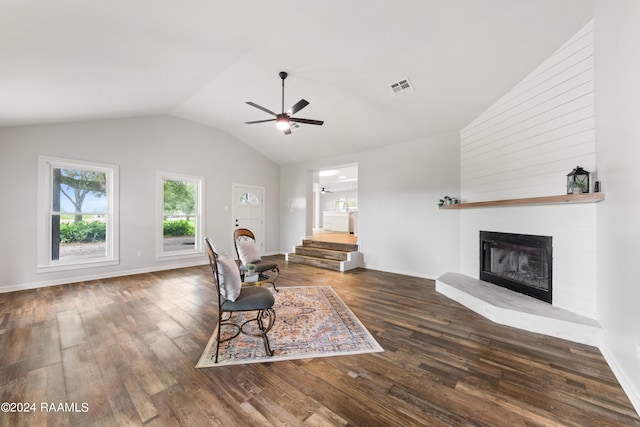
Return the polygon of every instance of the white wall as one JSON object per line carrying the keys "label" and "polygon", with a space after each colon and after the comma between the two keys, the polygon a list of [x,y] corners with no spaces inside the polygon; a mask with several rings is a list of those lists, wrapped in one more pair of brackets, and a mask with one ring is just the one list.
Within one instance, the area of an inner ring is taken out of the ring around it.
{"label": "white wall", "polygon": [[633,0],[620,0],[615,2],[598,1],[595,18],[596,28],[596,125],[598,168],[607,199],[597,206],[598,271],[599,303],[599,319],[605,331],[605,355],[638,412],[640,412],[640,357],[636,354],[640,341],[640,281],[637,268],[640,248],[640,170],[639,165],[640,156],[640,2]]}
{"label": "white wall", "polygon": [[[155,190],[156,170],[205,177],[206,203],[206,236],[213,238],[221,251],[232,253],[231,187],[234,183],[266,186],[266,252],[277,252],[279,247],[279,167],[249,147],[225,133],[180,119],[167,116],[48,125],[0,128],[0,198],[3,202],[2,217],[0,221],[0,292],[31,287],[71,282],[78,280],[162,269],[207,262],[204,254],[191,260],[156,262],[155,257]],[[117,164],[120,168],[120,264],[116,266],[41,274],[36,273],[36,240],[37,166],[39,154]],[[135,256],[138,249],[142,250],[142,257]]]}
{"label": "white wall", "polygon": [[457,135],[450,134],[400,143],[387,147],[331,158],[281,167],[281,250],[290,253],[305,235],[306,191],[309,171],[350,163],[358,163],[358,237],[366,268],[400,273],[423,277],[435,278],[447,271],[458,271],[459,252],[458,211],[439,211],[436,202],[445,195],[455,196],[459,190],[459,141]]}
{"label": "white wall", "polygon": [[[578,165],[591,172],[596,172],[594,108],[593,23],[590,22],[580,31],[508,93],[461,131],[461,195],[463,201],[480,201],[566,194],[566,175]],[[469,209],[461,211],[461,273],[477,278],[479,274],[479,230],[553,236],[553,305],[593,318],[597,318],[596,247],[596,206],[592,204]]]}

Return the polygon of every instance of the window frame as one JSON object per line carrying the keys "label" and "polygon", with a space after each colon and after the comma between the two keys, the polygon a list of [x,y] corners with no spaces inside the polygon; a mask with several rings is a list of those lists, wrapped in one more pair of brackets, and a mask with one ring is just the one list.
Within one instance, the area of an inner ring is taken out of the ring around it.
{"label": "window frame", "polygon": [[[38,155],[38,204],[37,211],[38,215],[37,228],[37,272],[41,273],[101,267],[119,264],[119,165],[80,160],[40,155]],[[51,218],[53,214],[53,169],[78,169],[106,173],[106,205],[107,211],[105,215],[106,225],[106,255],[97,257],[62,260],[52,260],[52,223]]]}
{"label": "window frame", "polygon": [[[156,255],[156,261],[166,261],[197,257],[201,257],[204,253],[203,239],[204,233],[204,209],[205,179],[201,176],[197,176],[167,172],[158,171],[156,175]],[[164,251],[164,230],[163,226],[164,214],[164,184],[165,180],[180,181],[196,184],[196,202],[197,206],[195,211],[196,223],[193,249],[189,249],[174,251]]]}

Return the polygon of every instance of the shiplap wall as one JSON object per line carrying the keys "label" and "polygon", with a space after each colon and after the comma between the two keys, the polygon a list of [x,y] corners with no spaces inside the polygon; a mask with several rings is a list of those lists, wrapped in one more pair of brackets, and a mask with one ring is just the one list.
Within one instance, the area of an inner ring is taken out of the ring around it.
{"label": "shiplap wall", "polygon": [[[466,201],[479,201],[566,194],[566,174],[578,165],[595,174],[595,141],[593,91],[593,21],[580,31],[508,93],[461,131],[461,200]],[[461,216],[461,271],[473,277],[479,276],[479,231],[482,230],[553,236],[553,305],[593,318],[597,318],[595,205],[588,204],[473,209],[463,210]]]}
{"label": "shiplap wall", "polygon": [[595,171],[595,144],[593,90],[593,23],[590,23],[512,90],[461,131],[461,172],[462,198],[466,201],[487,200],[561,194],[565,192],[566,176],[577,164],[589,171]]}

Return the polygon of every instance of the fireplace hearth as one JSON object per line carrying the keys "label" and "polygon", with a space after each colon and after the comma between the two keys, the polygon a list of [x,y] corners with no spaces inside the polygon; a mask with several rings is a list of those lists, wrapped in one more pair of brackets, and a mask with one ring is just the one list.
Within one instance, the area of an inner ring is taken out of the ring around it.
{"label": "fireplace hearth", "polygon": [[552,303],[552,237],[546,236],[480,231],[480,279],[532,297],[548,303]]}

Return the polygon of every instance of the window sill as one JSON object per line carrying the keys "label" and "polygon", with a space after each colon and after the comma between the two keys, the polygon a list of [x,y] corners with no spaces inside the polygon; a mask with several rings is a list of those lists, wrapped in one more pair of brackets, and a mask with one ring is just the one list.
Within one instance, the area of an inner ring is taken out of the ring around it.
{"label": "window sill", "polygon": [[173,254],[164,254],[156,255],[156,261],[159,262],[188,259],[204,257],[204,251],[191,251],[187,253],[182,252]]}
{"label": "window sill", "polygon": [[97,261],[95,260],[79,262],[69,263],[71,262],[63,263],[59,263],[47,265],[41,265],[37,267],[37,273],[46,273],[62,271],[76,270],[94,268],[116,265],[120,264],[118,259],[114,260]]}

